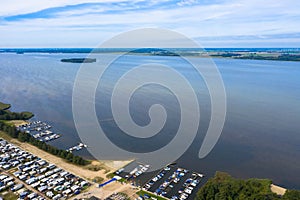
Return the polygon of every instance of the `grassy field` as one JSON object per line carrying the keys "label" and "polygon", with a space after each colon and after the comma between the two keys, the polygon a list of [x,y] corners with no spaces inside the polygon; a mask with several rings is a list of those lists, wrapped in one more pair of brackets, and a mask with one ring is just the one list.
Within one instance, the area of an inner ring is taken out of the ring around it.
{"label": "grassy field", "polygon": [[26,120],[31,118],[35,115],[33,113],[25,111],[26,112],[15,113],[17,112],[12,112],[9,110],[8,109],[12,107],[10,106],[12,105],[1,102],[0,103],[0,119],[5,120],[12,120],[16,119],[21,120],[21,119]]}
{"label": "grassy field", "polygon": [[25,111],[26,112],[21,112],[21,116],[22,115],[24,119],[29,119],[33,117],[35,115],[33,113]]}
{"label": "grassy field", "polygon": [[12,138],[2,131],[0,131],[0,138],[2,138],[10,142],[12,139]]}
{"label": "grassy field", "polygon": [[0,102],[0,110],[5,110],[10,108],[12,106],[9,104],[7,104]]}
{"label": "grassy field", "polygon": [[95,177],[91,180],[92,182],[100,184],[103,183],[104,179],[104,178],[97,176]]}
{"label": "grassy field", "polygon": [[19,196],[14,193],[10,191],[7,191],[3,192],[0,196],[5,200],[14,200],[18,199]]}

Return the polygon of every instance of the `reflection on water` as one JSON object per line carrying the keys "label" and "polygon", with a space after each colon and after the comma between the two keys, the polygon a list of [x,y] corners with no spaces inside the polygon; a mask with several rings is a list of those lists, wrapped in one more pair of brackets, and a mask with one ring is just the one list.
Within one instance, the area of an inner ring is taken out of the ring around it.
{"label": "reflection on water", "polygon": [[[193,87],[197,88],[197,94],[200,101],[201,117],[199,133],[193,144],[184,155],[179,159],[178,163],[187,168],[205,173],[208,177],[213,175],[216,170],[228,172],[235,176],[243,178],[250,177],[272,178],[275,183],[292,188],[300,188],[300,161],[300,104],[300,73],[299,62],[293,62],[217,59],[215,61],[222,75],[227,92],[228,110],[225,126],[219,141],[213,150],[205,159],[199,160],[197,156],[210,118],[210,105],[209,96],[201,78],[195,75],[194,71],[183,66],[178,57],[162,57],[136,56],[132,55],[118,61],[112,69],[107,72],[103,80],[106,84],[102,89],[99,85],[96,97],[96,108],[99,119],[107,119],[112,117],[107,105],[109,101],[110,90],[115,79],[129,67],[149,61],[167,64],[173,67],[189,79]],[[36,114],[36,118],[48,122],[64,136],[50,144],[63,148],[67,148],[76,144],[79,140],[72,117],[72,88],[80,64],[68,63],[61,63],[59,59],[85,56],[78,54],[24,54],[20,55],[4,53],[0,55],[0,69],[1,73],[0,90],[0,100],[11,103],[15,111],[29,110]],[[132,118],[137,124],[144,125],[150,121],[147,112],[152,103],[160,103],[164,105],[169,115],[167,123],[158,140],[154,138],[150,141],[139,141],[133,146],[129,138],[125,137],[115,125],[113,121],[104,121],[100,123],[106,131],[110,132],[111,139],[117,144],[136,152],[142,152],[156,149],[164,145],[173,138],[178,126],[180,111],[178,107],[178,103],[170,91],[156,85],[151,85],[140,89],[134,96],[130,104]],[[79,154],[89,157],[87,150]],[[99,60],[107,55],[100,55]],[[200,58],[193,58],[200,62]]]}

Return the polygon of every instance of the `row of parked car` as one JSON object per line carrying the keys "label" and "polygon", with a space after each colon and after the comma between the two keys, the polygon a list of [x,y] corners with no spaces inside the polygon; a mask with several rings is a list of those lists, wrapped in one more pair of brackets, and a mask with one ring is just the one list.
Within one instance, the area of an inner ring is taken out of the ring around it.
{"label": "row of parked car", "polygon": [[79,194],[85,187],[89,186],[89,183],[83,179],[72,174],[62,169],[57,167],[57,166],[39,158],[32,154],[23,150],[16,146],[4,140],[0,140],[0,167],[5,170],[9,170],[13,175],[33,188],[34,188],[48,197],[55,200],[68,198],[75,195]]}
{"label": "row of parked car", "polygon": [[9,189],[13,192],[17,193],[19,195],[19,199],[25,199],[25,198],[29,200],[44,200],[44,198],[35,193],[30,190],[29,190],[26,188],[24,188],[24,185],[20,183],[17,184],[12,176],[9,176],[5,174],[0,174],[0,192],[2,192]]}

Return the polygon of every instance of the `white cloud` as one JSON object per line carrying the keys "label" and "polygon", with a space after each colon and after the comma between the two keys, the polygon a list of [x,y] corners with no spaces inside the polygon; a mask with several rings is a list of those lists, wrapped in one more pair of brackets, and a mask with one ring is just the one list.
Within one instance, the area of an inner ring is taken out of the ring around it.
{"label": "white cloud", "polygon": [[28,0],[20,2],[20,0],[11,0],[5,1],[1,1],[0,17],[1,16],[6,16],[13,15],[30,13],[38,11],[49,8],[57,7],[61,7],[69,5],[75,5],[85,3],[99,3],[120,2],[124,2],[127,0]]}
{"label": "white cloud", "polygon": [[198,2],[198,0],[183,0],[179,2],[176,4],[180,6],[190,5],[194,4]]}
{"label": "white cloud", "polygon": [[[180,32],[190,37],[196,38],[205,36],[212,37],[252,35],[280,34],[300,32],[300,12],[298,11],[300,6],[300,1],[294,0],[265,0],[263,3],[258,0],[245,1],[239,0],[228,0],[221,3],[200,4],[200,3],[194,5],[195,1],[185,1],[178,6],[171,4],[172,6],[162,8],[158,7],[150,8],[159,2],[153,0],[147,3],[149,9],[137,9],[133,11],[121,12],[117,11],[123,7],[116,7],[112,8],[107,5],[70,10],[58,13],[53,18],[37,19],[26,19],[19,21],[13,21],[0,25],[1,36],[0,41],[1,45],[7,44],[7,40],[15,38],[20,42],[30,40],[34,43],[41,43],[45,41],[45,37],[59,38],[56,41],[66,42],[62,38],[67,37],[69,42],[81,40],[89,44],[95,44],[108,37],[133,28],[152,27],[169,28]],[[26,6],[13,6],[12,3],[3,3],[8,5],[8,9],[0,13],[6,12],[11,14],[14,9],[18,13],[26,13],[51,7],[90,2],[100,2],[95,0],[84,1],[82,0],[69,0],[65,1],[57,0],[46,0],[42,1],[28,0]],[[123,2],[124,10],[129,6],[125,1],[119,0],[109,0],[114,1]],[[115,12],[102,13],[110,10]],[[14,2],[17,0],[7,1],[8,2]],[[32,2],[41,2],[35,4]]]}

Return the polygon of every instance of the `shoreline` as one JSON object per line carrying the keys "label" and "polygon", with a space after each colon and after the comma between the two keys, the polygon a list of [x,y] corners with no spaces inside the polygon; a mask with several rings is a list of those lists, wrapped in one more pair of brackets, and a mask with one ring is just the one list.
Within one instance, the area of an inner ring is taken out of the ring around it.
{"label": "shoreline", "polygon": [[[62,169],[86,180],[90,182],[91,186],[81,193],[69,199],[76,199],[81,198],[86,199],[87,195],[88,197],[94,196],[98,198],[104,199],[117,192],[115,191],[125,193],[131,197],[137,197],[136,194],[137,191],[135,187],[125,183],[115,182],[110,184],[104,188],[98,188],[99,183],[93,181],[100,177],[102,178],[101,183],[105,182],[111,179],[108,175],[114,172],[116,167],[124,167],[130,163],[134,161],[134,160],[117,161],[113,160],[104,160],[100,161],[94,160],[89,165],[85,166],[80,166],[69,163],[61,158],[46,152],[30,144],[21,142],[16,139],[12,138],[2,131],[0,131],[0,138],[4,138],[3,139],[25,151],[27,151],[36,156],[48,162],[53,164]],[[88,169],[89,166],[101,167],[99,170],[95,171]]]}
{"label": "shoreline", "polygon": [[[93,163],[95,164],[93,165],[105,165],[104,170],[107,171],[105,170],[115,171],[128,165],[134,161],[134,159],[124,160],[103,160],[91,159],[87,159]],[[11,120],[8,122],[12,124],[15,126],[20,126],[29,124],[30,122],[26,120]],[[36,146],[31,145],[33,147],[37,148],[38,147],[34,147]],[[20,142],[18,141],[16,140],[16,142]],[[13,139],[12,137],[11,139]],[[27,144],[29,145],[31,144]],[[45,153],[47,153],[46,151]],[[64,162],[66,162],[65,160]],[[90,171],[92,171],[91,169]]]}
{"label": "shoreline", "polygon": [[[93,183],[93,178],[99,177],[103,178],[102,183],[110,179],[107,175],[115,171],[116,167],[124,167],[135,160],[118,161],[112,160],[100,160],[102,161],[93,160],[89,165],[105,167],[97,171],[93,171],[86,168],[88,166],[78,166],[67,162],[61,158],[54,155],[48,153],[30,144],[21,142],[16,139],[10,137],[4,132],[0,130],[0,137],[6,140],[22,149],[31,153],[36,156],[40,157],[50,163],[52,163],[66,171],[73,173],[77,176],[87,180],[93,184],[89,187],[87,191],[75,197],[82,197],[89,194],[98,197],[104,198],[109,196],[117,191],[122,192],[126,191],[129,195],[135,196],[136,189],[129,184],[125,184],[116,182],[107,186],[103,189],[97,187],[98,183],[94,183]],[[270,184],[270,190],[274,193],[278,195],[283,196],[287,190],[287,189],[274,184]],[[3,137],[4,134],[7,137]]]}
{"label": "shoreline", "polygon": [[[208,48],[204,49],[200,48],[182,49],[174,49],[170,48],[162,49],[157,49],[145,48],[141,51],[137,51],[133,48],[115,48],[107,49],[79,48],[59,49],[45,48],[29,49],[15,48],[9,49],[1,49],[0,53],[23,53],[54,53],[69,54],[84,53],[93,55],[102,54],[127,54],[131,55],[152,56],[177,56],[181,55],[187,57],[204,58],[208,56],[214,58],[246,59],[249,60],[259,60],[282,61],[289,61],[300,62],[300,52],[299,48]],[[84,61],[75,59],[74,62],[79,62]],[[61,59],[67,61],[72,59],[66,58],[68,59]]]}
{"label": "shoreline", "polygon": [[[92,163],[86,166],[81,166],[75,165],[64,160],[63,159],[39,149],[39,148],[27,143],[22,143],[16,139],[12,138],[7,135],[2,131],[0,131],[0,137],[21,148],[49,162],[54,164],[63,169],[81,177],[89,180],[93,180],[94,178],[99,177],[104,178],[102,179],[106,180],[110,179],[106,177],[108,174],[114,172],[115,170],[112,163],[117,162],[118,162],[118,167],[122,167],[127,165],[133,161],[134,160],[118,161],[113,161],[109,160],[107,161],[103,160],[103,161],[92,160],[91,159]],[[99,170],[95,171],[88,169],[88,167],[99,167]]]}

